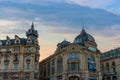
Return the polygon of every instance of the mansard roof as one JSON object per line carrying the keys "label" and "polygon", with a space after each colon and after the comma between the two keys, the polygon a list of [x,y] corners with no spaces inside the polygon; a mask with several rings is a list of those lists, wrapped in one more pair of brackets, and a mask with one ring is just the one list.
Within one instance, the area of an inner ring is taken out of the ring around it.
{"label": "mansard roof", "polygon": [[117,48],[103,53],[101,55],[101,59],[104,59],[116,57],[120,57],[120,48]]}
{"label": "mansard roof", "polygon": [[[0,45],[1,46],[14,45],[24,45],[28,44],[27,41],[29,39],[25,38],[19,38],[20,42],[21,43],[15,43],[15,40],[17,39],[9,39],[10,43],[11,44],[7,44],[5,43],[9,40],[0,40],[1,43],[2,41],[2,45]],[[31,43],[32,44],[36,43],[35,42],[35,40],[31,39],[32,40]]]}

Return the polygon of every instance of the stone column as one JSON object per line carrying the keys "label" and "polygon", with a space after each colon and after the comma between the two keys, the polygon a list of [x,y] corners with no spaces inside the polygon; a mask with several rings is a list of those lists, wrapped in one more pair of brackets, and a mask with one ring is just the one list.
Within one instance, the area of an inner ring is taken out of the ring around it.
{"label": "stone column", "polygon": [[31,54],[30,66],[30,70],[31,74],[30,80],[34,80],[34,65],[35,67],[34,63],[35,59],[35,55],[33,54]]}
{"label": "stone column", "polygon": [[24,70],[24,63],[26,63],[26,60],[24,60],[24,56],[25,55],[21,54],[19,56],[19,68],[20,70]]}
{"label": "stone column", "polygon": [[54,80],[57,80],[57,58],[55,58],[55,69]]}
{"label": "stone column", "polygon": [[67,76],[68,74],[68,61],[67,63],[68,59],[68,55],[66,54],[64,54],[63,59],[63,73],[62,77],[63,79],[61,80],[65,80],[69,77]]}

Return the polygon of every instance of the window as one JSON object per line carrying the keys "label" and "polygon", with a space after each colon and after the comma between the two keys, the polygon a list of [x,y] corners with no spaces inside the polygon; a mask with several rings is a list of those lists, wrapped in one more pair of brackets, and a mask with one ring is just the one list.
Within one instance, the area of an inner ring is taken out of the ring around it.
{"label": "window", "polygon": [[37,63],[35,63],[34,70],[38,70],[38,66]]}
{"label": "window", "polygon": [[55,72],[55,62],[54,58],[51,62],[51,73],[54,74]]}
{"label": "window", "polygon": [[18,64],[14,64],[14,69],[17,70],[18,70]]}
{"label": "window", "polygon": [[52,61],[52,65],[55,65],[55,61],[53,59]]}
{"label": "window", "polygon": [[[46,64],[42,65],[44,66],[43,71],[44,69],[44,76],[46,76]],[[53,72],[52,71],[52,73],[53,73]]]}
{"label": "window", "polygon": [[10,41],[8,41],[7,40],[6,45],[10,45]]}
{"label": "window", "polygon": [[38,57],[35,55],[35,62],[39,61],[38,60]]}
{"label": "window", "polygon": [[113,72],[116,72],[116,70],[117,69],[113,68]]}
{"label": "window", "polygon": [[29,70],[30,68],[30,63],[27,63],[26,65],[26,69]]}
{"label": "window", "polygon": [[9,52],[10,50],[10,48],[6,48],[6,52]]}
{"label": "window", "polygon": [[79,69],[79,63],[77,62],[72,62],[68,64],[69,71],[78,71]]}
{"label": "window", "polygon": [[30,61],[31,56],[29,54],[26,59],[28,61]]}
{"label": "window", "polygon": [[8,73],[4,73],[4,79],[8,79]]}
{"label": "window", "polygon": [[77,59],[78,58],[78,54],[74,53],[73,53],[69,55],[69,58],[72,59]]}
{"label": "window", "polygon": [[30,76],[30,74],[28,72],[26,75],[26,79],[24,80],[29,80]]}
{"label": "window", "polygon": [[34,79],[37,80],[38,80],[38,73],[35,73],[34,75]]}
{"label": "window", "polygon": [[16,45],[17,44],[20,44],[20,40],[15,40]]}
{"label": "window", "polygon": [[108,73],[109,71],[109,63],[106,63],[106,69]]}
{"label": "window", "polygon": [[27,41],[28,44],[31,44],[32,42],[31,38],[30,40],[29,38]]}
{"label": "window", "polygon": [[7,55],[5,58],[5,61],[9,61],[10,59],[9,55],[8,57]]}
{"label": "window", "polygon": [[75,43],[82,43],[82,38],[77,38],[75,41]]}
{"label": "window", "polygon": [[4,69],[7,70],[8,70],[8,64],[5,64],[5,65]]}
{"label": "window", "polygon": [[15,60],[13,61],[19,61],[19,56],[17,55],[15,55]]}
{"label": "window", "polygon": [[62,57],[58,57],[57,62],[57,73],[62,73],[63,69],[63,61]]}
{"label": "window", "polygon": [[19,47],[15,47],[14,50],[15,52],[20,51],[20,48]]}
{"label": "window", "polygon": [[95,72],[96,70],[96,65],[94,56],[91,54],[88,56],[88,70],[91,72]]}
{"label": "window", "polygon": [[89,45],[88,50],[92,51],[96,51],[96,48],[95,48],[91,46],[90,47]]}
{"label": "window", "polygon": [[115,66],[115,62],[113,60],[112,65],[113,66]]}
{"label": "window", "polygon": [[101,70],[104,71],[104,65],[102,63],[101,68]]}
{"label": "window", "polygon": [[29,48],[28,46],[27,51],[29,51],[30,53],[31,50],[30,46]]}

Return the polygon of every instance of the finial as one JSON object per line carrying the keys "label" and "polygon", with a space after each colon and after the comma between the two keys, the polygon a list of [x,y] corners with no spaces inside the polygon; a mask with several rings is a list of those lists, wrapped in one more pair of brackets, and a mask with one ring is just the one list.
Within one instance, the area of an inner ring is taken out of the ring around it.
{"label": "finial", "polygon": [[34,24],[32,20],[31,30],[32,29],[34,29]]}
{"label": "finial", "polygon": [[64,41],[66,41],[66,37],[65,36]]}

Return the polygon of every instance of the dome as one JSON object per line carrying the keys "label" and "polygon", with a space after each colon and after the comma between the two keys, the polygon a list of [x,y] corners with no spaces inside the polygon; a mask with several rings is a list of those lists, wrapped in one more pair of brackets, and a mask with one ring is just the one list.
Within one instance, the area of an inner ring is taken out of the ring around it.
{"label": "dome", "polygon": [[69,45],[70,43],[71,42],[65,40],[60,43],[62,45],[60,46],[65,46],[65,47]]}
{"label": "dome", "polygon": [[81,33],[75,38],[74,43],[84,44],[84,41],[90,41],[95,42],[94,38],[83,29],[82,29]]}
{"label": "dome", "polygon": [[57,48],[62,48],[67,47],[70,43],[71,42],[65,40],[60,43],[59,42],[57,46],[59,47]]}

